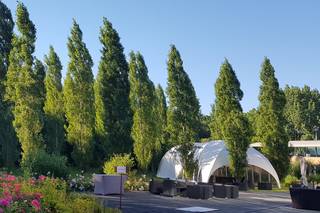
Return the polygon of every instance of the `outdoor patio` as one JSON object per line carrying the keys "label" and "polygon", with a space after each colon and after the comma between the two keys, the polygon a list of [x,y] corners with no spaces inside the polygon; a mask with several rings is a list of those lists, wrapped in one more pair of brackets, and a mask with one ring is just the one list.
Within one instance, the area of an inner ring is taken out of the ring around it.
{"label": "outdoor patio", "polygon": [[[317,212],[318,211],[302,210],[291,208],[291,200],[288,192],[272,192],[260,191],[258,192],[240,192],[239,199],[230,199],[212,198],[208,200],[198,200],[180,197],[165,197],[151,194],[148,192],[128,192],[123,195],[122,202],[122,209],[124,213],[157,213],[164,212],[168,213],[175,212],[177,213],[182,212],[204,212],[243,213],[255,212],[264,213],[276,213],[281,212],[300,213],[304,212],[309,213]],[[115,208],[119,207],[119,196],[96,196],[101,198],[106,206]],[[193,209],[189,207],[202,207],[203,209],[200,208],[196,211],[188,211],[184,208],[188,208]],[[200,211],[206,209],[209,211]],[[185,210],[178,210],[183,209]]]}

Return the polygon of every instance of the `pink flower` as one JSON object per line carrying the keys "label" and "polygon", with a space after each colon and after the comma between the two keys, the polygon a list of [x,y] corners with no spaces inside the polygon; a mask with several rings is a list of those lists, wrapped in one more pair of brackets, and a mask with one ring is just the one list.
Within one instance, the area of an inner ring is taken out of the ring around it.
{"label": "pink flower", "polygon": [[4,211],[1,207],[0,209],[0,213],[4,213]]}
{"label": "pink flower", "polygon": [[46,178],[46,176],[42,175],[41,176],[40,175],[38,179],[41,181],[44,181]]}
{"label": "pink flower", "polygon": [[42,197],[43,199],[43,195],[40,193],[36,192],[34,195],[36,199],[40,200]]}
{"label": "pink flower", "polygon": [[35,208],[36,211],[39,211],[41,209],[41,205],[40,202],[36,199],[35,199],[31,201],[31,205]]}
{"label": "pink flower", "polygon": [[16,179],[16,177],[12,175],[8,175],[6,178],[7,181],[15,181]]}
{"label": "pink flower", "polygon": [[5,207],[9,205],[10,203],[11,202],[7,199],[1,199],[0,201],[0,205]]}

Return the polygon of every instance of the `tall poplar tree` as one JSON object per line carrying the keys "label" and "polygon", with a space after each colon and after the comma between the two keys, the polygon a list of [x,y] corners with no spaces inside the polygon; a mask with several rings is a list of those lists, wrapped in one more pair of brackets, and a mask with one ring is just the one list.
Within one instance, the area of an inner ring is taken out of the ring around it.
{"label": "tall poplar tree", "polygon": [[163,90],[160,84],[156,87],[155,91],[156,95],[156,104],[155,108],[157,119],[157,139],[164,149],[163,151],[168,151],[165,149],[169,149],[169,148],[167,144],[166,130],[167,124],[167,104],[165,95]]}
{"label": "tall poplar tree", "polygon": [[279,87],[279,83],[275,76],[275,71],[269,59],[265,58],[262,64],[260,76],[262,83],[260,87],[258,114],[256,124],[257,129],[256,131],[257,139],[263,144],[262,151],[271,162],[275,168],[280,178],[285,176],[288,165],[288,143],[287,136],[285,130],[284,108],[286,102],[284,93]]}
{"label": "tall poplar tree", "polygon": [[168,75],[168,83],[167,92],[169,100],[168,116],[167,121],[167,128],[170,139],[170,146],[174,146],[179,145],[179,149],[184,167],[185,176],[189,178],[194,174],[195,164],[193,160],[194,149],[193,144],[197,140],[200,124],[200,106],[194,89],[190,79],[189,78],[183,67],[183,63],[181,59],[180,54],[174,45],[172,45],[169,54],[169,58],[167,63]]}
{"label": "tall poplar tree", "polygon": [[64,112],[63,95],[61,79],[62,77],[61,73],[62,67],[60,60],[53,47],[51,45],[47,56],[45,56],[46,70],[47,68],[45,79],[45,86],[46,96],[44,108],[45,116],[45,127],[46,147],[48,152],[51,153],[60,154],[64,145],[64,127],[65,121],[64,116]]}
{"label": "tall poplar tree", "polygon": [[154,130],[156,133],[156,144],[160,145],[160,150],[158,150],[155,154],[154,152],[153,158],[151,164],[151,168],[154,173],[157,169],[162,157],[163,157],[164,153],[170,149],[169,145],[168,144],[168,138],[166,130],[167,126],[167,107],[166,98],[163,90],[160,84],[155,88],[156,101],[155,110],[156,121],[156,126],[157,126]]}
{"label": "tall poplar tree", "polygon": [[73,145],[72,157],[75,165],[87,167],[91,163],[92,157],[94,129],[94,103],[93,80],[92,68],[93,64],[92,59],[86,46],[82,39],[82,32],[76,21],[73,21],[73,25],[71,30],[71,34],[68,40],[68,51],[70,60],[68,65],[68,69],[65,80],[63,94],[64,92],[64,106],[66,118],[68,123],[66,131],[67,131],[67,139],[70,144]]}
{"label": "tall poplar tree", "polygon": [[6,98],[12,105],[14,118],[13,123],[23,152],[22,155],[22,162],[23,164],[28,157],[32,157],[34,152],[36,152],[43,147],[43,140],[41,132],[43,127],[42,102],[40,95],[39,97],[38,79],[34,68],[34,59],[33,55],[35,47],[34,45],[36,38],[36,30],[34,25],[29,18],[29,14],[26,7],[22,3],[18,2],[16,14],[17,18],[16,24],[19,32],[19,34],[15,36],[12,41],[12,49],[9,58],[9,67],[7,75],[6,88]]}
{"label": "tall poplar tree", "polygon": [[45,72],[45,68],[42,62],[39,60],[35,58],[34,63],[34,71],[36,83],[37,85],[38,95],[40,99],[41,103],[41,108],[43,108],[45,100],[45,81],[44,83],[46,73]]}
{"label": "tall poplar tree", "polygon": [[132,141],[130,135],[132,124],[132,114],[130,109],[129,96],[130,89],[128,75],[129,70],[118,33],[113,28],[111,23],[105,18],[103,20],[103,25],[100,30],[100,41],[103,45],[101,51],[102,55],[99,66],[99,69],[95,83],[95,95],[96,117],[95,131],[97,135],[99,147],[102,147],[99,153],[103,152],[106,156],[104,157],[110,157],[114,153],[128,153],[132,151]]}
{"label": "tall poplar tree", "polygon": [[18,155],[18,145],[14,129],[12,125],[12,115],[9,104],[5,102],[4,98],[5,88],[5,79],[9,64],[9,54],[12,48],[11,41],[13,37],[13,32],[14,24],[11,12],[9,8],[0,0],[0,145],[1,149],[0,156],[0,165],[3,165],[7,167],[12,167],[17,159]]}
{"label": "tall poplar tree", "polygon": [[214,117],[212,126],[213,126],[214,136],[224,140],[229,153],[230,169],[234,176],[238,179],[244,177],[245,171],[247,164],[247,157],[246,153],[249,145],[250,130],[248,121],[242,111],[242,108],[240,102],[243,97],[243,93],[240,87],[240,83],[230,63],[226,59],[220,69],[219,76],[215,84],[215,90],[216,98],[214,108]]}
{"label": "tall poplar tree", "polygon": [[144,60],[142,56],[139,52],[135,55],[132,51],[130,54],[129,72],[130,88],[130,102],[133,113],[133,125],[131,134],[134,142],[134,152],[137,160],[139,164],[140,168],[146,170],[149,166],[154,154],[160,150],[161,145],[157,139],[157,135],[156,131],[157,125],[156,114],[155,110],[156,98],[154,85],[148,76],[148,70],[145,64]]}

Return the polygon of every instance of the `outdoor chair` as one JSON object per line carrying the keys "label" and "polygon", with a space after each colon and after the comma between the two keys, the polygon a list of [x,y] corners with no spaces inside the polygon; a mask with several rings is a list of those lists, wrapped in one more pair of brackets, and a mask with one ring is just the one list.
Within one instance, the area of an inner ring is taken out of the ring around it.
{"label": "outdoor chair", "polygon": [[152,179],[149,183],[149,192],[153,194],[159,194],[163,193],[163,180],[161,179]]}
{"label": "outdoor chair", "polygon": [[172,197],[177,195],[177,187],[176,187],[177,185],[175,181],[169,179],[165,179],[163,182],[163,191],[161,195],[166,196]]}

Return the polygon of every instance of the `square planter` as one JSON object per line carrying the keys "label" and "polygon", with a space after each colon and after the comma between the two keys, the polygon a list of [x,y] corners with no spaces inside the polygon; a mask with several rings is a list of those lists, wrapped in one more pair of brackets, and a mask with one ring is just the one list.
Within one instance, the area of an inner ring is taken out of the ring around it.
{"label": "square planter", "polygon": [[122,175],[122,190],[120,191],[121,186],[120,188],[121,176],[119,175],[112,175],[96,174],[94,178],[94,194],[106,195],[111,194],[123,194],[124,192],[124,183],[126,182],[127,178],[127,176],[126,175]]}

